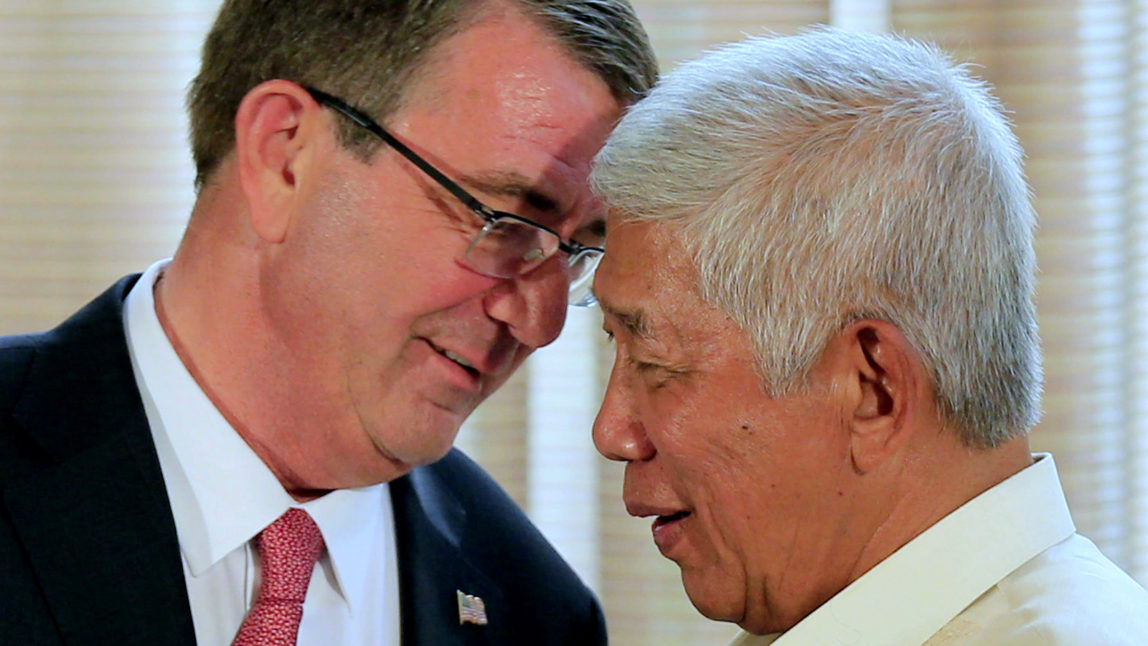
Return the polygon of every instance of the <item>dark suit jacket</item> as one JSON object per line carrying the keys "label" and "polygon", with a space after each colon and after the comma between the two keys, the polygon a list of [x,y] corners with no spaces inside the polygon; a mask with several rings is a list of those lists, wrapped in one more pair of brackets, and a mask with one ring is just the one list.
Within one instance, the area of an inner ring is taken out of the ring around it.
{"label": "dark suit jacket", "polygon": [[[132,371],[123,330],[122,302],[138,276],[126,277],[54,331],[0,339],[0,646],[107,644],[189,645],[195,642],[176,531],[155,449]],[[390,484],[399,550],[402,644],[565,644],[580,646],[605,643],[604,623],[598,602],[507,496],[480,468],[456,450],[434,465],[420,468]],[[459,624],[456,589],[484,599],[489,625]]]}

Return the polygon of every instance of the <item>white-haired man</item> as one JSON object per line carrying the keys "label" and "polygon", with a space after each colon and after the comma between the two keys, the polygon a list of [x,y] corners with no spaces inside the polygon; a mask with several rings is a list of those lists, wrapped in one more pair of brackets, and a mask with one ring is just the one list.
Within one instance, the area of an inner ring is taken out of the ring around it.
{"label": "white-haired man", "polygon": [[895,37],[817,29],[792,37],[752,39],[723,48],[678,69],[627,115],[597,158],[592,181],[608,205],[607,252],[594,283],[618,355],[593,437],[603,455],[627,462],[623,497],[631,515],[654,517],[653,538],[661,552],[680,566],[685,590],[701,614],[745,628],[737,644],[815,645],[1010,644],[1148,644],[1148,594],[1074,530],[1051,455],[1031,455],[1026,435],[1038,419],[1042,374],[1034,305],[1033,215],[1016,139],[987,89],[931,46]]}
{"label": "white-haired man", "polygon": [[313,645],[589,645],[606,643],[605,619],[595,596],[494,481],[452,445],[463,420],[535,350],[558,337],[569,305],[583,304],[601,251],[603,213],[586,183],[592,158],[621,114],[657,78],[656,59],[632,6],[621,0],[225,0],[204,43],[202,65],[187,95],[198,196],[176,255],[121,280],[63,324],[44,333],[0,337],[0,645],[92,644],[188,646]]}

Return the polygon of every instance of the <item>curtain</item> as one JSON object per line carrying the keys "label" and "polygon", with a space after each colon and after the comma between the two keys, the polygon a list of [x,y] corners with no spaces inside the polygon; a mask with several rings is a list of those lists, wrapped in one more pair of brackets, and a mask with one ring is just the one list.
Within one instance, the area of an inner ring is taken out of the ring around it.
{"label": "curtain", "polygon": [[[1079,529],[1143,583],[1148,583],[1148,146],[1148,0],[632,0],[649,29],[664,70],[718,43],[768,31],[789,33],[811,23],[831,23],[856,29],[891,30],[936,41],[992,83],[1011,114],[1027,154],[1027,168],[1040,217],[1038,307],[1046,355],[1045,415],[1032,437],[1035,449],[1054,451]],[[186,84],[196,71],[199,45],[219,0],[0,0],[0,334],[43,329],[61,320],[120,276],[173,253],[194,198],[182,100]],[[574,310],[559,341],[537,352],[517,375],[466,422],[458,442],[496,477],[601,596],[615,644],[722,644],[736,629],[701,618],[685,598],[677,567],[656,553],[646,520],[628,518],[620,500],[622,467],[598,457],[590,441],[590,430],[612,358],[595,311]]]}
{"label": "curtain", "polygon": [[0,0],[0,333],[28,331],[52,325],[104,289],[115,277],[145,268],[153,260],[170,255],[191,209],[193,172],[186,143],[187,126],[181,102],[185,84],[196,71],[198,47],[216,8],[214,2],[71,0]]}

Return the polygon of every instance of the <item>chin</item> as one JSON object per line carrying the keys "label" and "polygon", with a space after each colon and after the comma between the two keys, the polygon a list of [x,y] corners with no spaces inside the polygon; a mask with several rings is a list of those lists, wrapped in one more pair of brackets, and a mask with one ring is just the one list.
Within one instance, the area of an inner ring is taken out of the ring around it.
{"label": "chin", "polygon": [[423,429],[424,436],[411,438],[412,442],[404,447],[398,447],[395,461],[403,465],[409,470],[419,466],[431,464],[445,457],[452,447],[458,432],[457,427],[451,433],[440,429]]}
{"label": "chin", "polygon": [[397,465],[405,466],[407,470],[435,462],[444,457],[452,447],[461,427],[462,417],[457,413],[432,406],[432,410],[423,412],[415,416],[405,416],[365,429],[375,449],[381,457]]}
{"label": "chin", "polygon": [[745,616],[745,607],[744,590],[732,584],[733,579],[719,575],[707,577],[696,572],[692,573],[683,568],[682,573],[682,580],[687,596],[697,611],[708,619],[741,624]]}
{"label": "chin", "polygon": [[744,630],[752,634],[760,635],[785,632],[801,621],[808,613],[797,612],[786,615],[780,614],[776,608],[767,607],[764,602],[760,607],[747,606],[744,614],[736,623]]}
{"label": "chin", "polygon": [[411,468],[432,464],[444,458],[449,452],[454,444],[446,444],[441,447],[436,449],[429,449],[412,458],[409,463]]}
{"label": "chin", "polygon": [[801,617],[789,621],[779,617],[765,604],[764,590],[759,605],[754,605],[751,599],[747,598],[743,579],[719,573],[712,573],[707,577],[697,572],[688,572],[683,568],[682,578],[686,593],[691,602],[700,614],[711,620],[734,623],[747,632],[757,635],[761,635],[785,631],[797,623]]}

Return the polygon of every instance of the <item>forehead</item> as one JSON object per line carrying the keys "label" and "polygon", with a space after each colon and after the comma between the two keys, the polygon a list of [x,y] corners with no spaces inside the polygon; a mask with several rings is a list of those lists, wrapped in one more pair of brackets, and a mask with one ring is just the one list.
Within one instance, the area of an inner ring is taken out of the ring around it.
{"label": "forehead", "polygon": [[619,221],[615,215],[608,219],[605,254],[596,274],[594,289],[607,319],[640,336],[659,336],[671,331],[680,332],[699,320],[699,315],[714,308],[702,301],[697,291],[696,274],[692,261],[669,227],[648,222]]}
{"label": "forehead", "polygon": [[603,79],[568,55],[567,50],[533,20],[512,10],[488,12],[482,19],[440,44],[420,73],[403,107],[388,120],[392,127],[415,142],[417,151],[450,176],[488,195],[525,196],[557,214],[594,213],[599,220],[601,210],[586,184],[591,161],[621,115],[621,106]]}
{"label": "forehead", "polygon": [[[526,136],[540,140],[567,138],[569,130],[606,136],[620,114],[621,106],[601,77],[571,56],[566,48],[532,19],[513,10],[486,11],[482,18],[438,45],[419,72],[410,90],[408,104],[412,109],[439,113],[504,129],[503,137]],[[547,132],[537,131],[543,125]]]}

